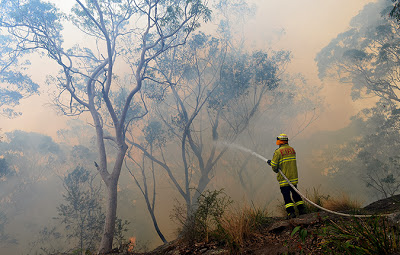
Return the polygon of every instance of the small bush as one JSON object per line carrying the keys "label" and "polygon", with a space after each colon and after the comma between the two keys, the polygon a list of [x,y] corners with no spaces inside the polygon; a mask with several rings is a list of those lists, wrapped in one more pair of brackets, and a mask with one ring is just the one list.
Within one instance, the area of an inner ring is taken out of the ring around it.
{"label": "small bush", "polygon": [[197,203],[197,209],[194,214],[194,219],[198,236],[206,242],[210,241],[209,240],[210,233],[214,232],[221,228],[221,221],[227,207],[229,205],[233,202],[222,190],[208,191],[208,190],[201,194]]}
{"label": "small bush", "polygon": [[230,248],[232,253],[236,253],[244,246],[247,239],[259,231],[269,223],[269,219],[267,211],[263,208],[258,208],[253,205],[241,208],[233,209],[231,206],[229,211],[228,207],[232,204],[232,200],[220,189],[215,191],[205,191],[199,198],[197,204],[197,210],[190,214],[187,214],[181,205],[174,208],[172,219],[177,220],[181,226],[180,233],[182,240],[192,244],[195,242],[206,242],[214,241],[225,245]]}
{"label": "small bush", "polygon": [[187,213],[183,206],[179,205],[174,208],[172,218],[178,221],[181,226],[179,230],[182,238],[190,243],[197,241],[200,242],[209,242],[210,236],[213,237],[221,233],[221,221],[226,209],[233,201],[221,190],[210,191],[206,189],[199,197],[195,207],[197,209],[192,212]]}

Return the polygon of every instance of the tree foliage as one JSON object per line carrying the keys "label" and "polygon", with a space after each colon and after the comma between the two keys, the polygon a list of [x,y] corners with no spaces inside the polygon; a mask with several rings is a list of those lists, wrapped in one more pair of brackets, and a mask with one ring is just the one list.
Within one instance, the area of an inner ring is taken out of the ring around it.
{"label": "tree foliage", "polygon": [[9,221],[7,215],[2,211],[0,211],[0,246],[6,246],[12,244],[18,244],[18,241],[14,237],[7,233],[6,228],[9,227]]}
{"label": "tree foliage", "polygon": [[[195,202],[212,181],[217,174],[231,168],[236,170],[238,166],[233,163],[230,165],[224,157],[228,149],[226,143],[237,142],[242,135],[254,132],[252,126],[261,115],[261,111],[265,112],[274,107],[279,110],[279,116],[268,116],[275,125],[268,124],[261,129],[275,127],[277,122],[282,123],[287,110],[290,117],[294,119],[305,101],[303,95],[308,99],[311,94],[303,93],[300,88],[302,83],[298,84],[291,79],[283,79],[286,66],[291,57],[289,51],[269,51],[257,50],[253,52],[246,51],[244,46],[233,39],[230,21],[226,16],[228,6],[235,5],[242,10],[249,10],[243,1],[220,1],[223,14],[219,26],[218,35],[210,35],[203,32],[193,34],[185,46],[162,55],[151,70],[153,80],[146,83],[143,89],[146,96],[152,98],[153,102],[148,104],[149,115],[141,120],[141,130],[129,130],[131,136],[128,140],[132,146],[131,151],[143,153],[143,157],[130,158],[135,167],[129,166],[139,186],[147,201],[153,201],[155,193],[151,196],[148,192],[144,192],[146,186],[152,185],[155,191],[154,164],[157,171],[164,171],[177,192],[185,202],[186,212],[190,214],[196,206]],[[289,113],[289,104],[296,111]],[[239,11],[238,20],[244,12]],[[246,164],[240,171],[246,170]]]}
{"label": "tree foliage", "polygon": [[[12,249],[25,248],[29,240],[24,239],[24,236],[14,232],[16,229],[23,228],[25,233],[32,236],[37,233],[39,229],[29,223],[35,221],[40,221],[44,215],[47,215],[46,206],[52,203],[52,199],[57,196],[57,192],[48,192],[49,188],[57,181],[55,176],[56,172],[61,173],[68,162],[65,161],[64,152],[63,148],[49,137],[41,134],[21,131],[14,131],[5,134],[0,144],[0,161],[1,175],[0,179],[1,187],[0,194],[1,198],[0,202],[1,214],[4,220],[5,225],[1,227],[0,235],[8,238],[3,240],[15,240],[2,247],[9,250],[4,253],[9,253]],[[39,208],[43,209],[39,215],[31,213],[35,208]],[[13,245],[18,239],[18,247]]]}
{"label": "tree foliage", "polygon": [[366,94],[372,94],[385,99],[394,103],[399,103],[399,66],[398,62],[400,50],[399,45],[400,40],[397,24],[389,17],[389,13],[391,5],[390,1],[382,0],[375,3],[370,3],[351,21],[349,30],[340,34],[318,53],[316,60],[318,62],[319,74],[321,78],[332,76],[339,77],[341,82],[353,84],[353,98],[356,99]]}
{"label": "tree foliage", "polygon": [[25,69],[29,62],[18,59],[27,53],[17,51],[19,45],[14,42],[11,36],[3,35],[0,29],[0,84],[2,85],[0,88],[0,114],[6,117],[12,118],[22,114],[13,108],[18,105],[22,99],[39,93],[39,86],[25,73]]}
{"label": "tree foliage", "polygon": [[[54,253],[66,251],[73,251],[77,254],[86,254],[90,252],[94,252],[100,242],[105,218],[103,206],[103,197],[101,191],[101,185],[95,175],[84,168],[78,166],[72,171],[65,175],[62,180],[64,189],[63,196],[63,202],[57,206],[58,217],[54,217],[54,227],[51,223],[39,231],[39,237],[34,243],[35,246],[48,253]],[[130,223],[117,218],[115,236],[117,237],[114,239],[115,245],[120,245],[124,240],[124,234],[127,230],[126,226]],[[51,243],[60,243],[57,245]]]}
{"label": "tree foliage", "polygon": [[[58,166],[65,161],[66,157],[64,157],[62,148],[51,137],[36,133],[17,130],[7,133],[6,132],[4,141],[0,143],[0,154],[3,158],[0,159],[2,168],[1,179],[7,182],[13,183],[15,189],[19,188],[26,189],[32,184],[42,181],[47,178],[52,178],[55,168],[62,172],[62,168]],[[19,184],[14,183],[14,181],[18,182]]]}
{"label": "tree foliage", "polygon": [[398,23],[400,20],[400,1],[396,0],[392,0],[393,4],[393,8],[391,10],[389,16],[397,20]]}
{"label": "tree foliage", "polygon": [[364,169],[360,173],[368,187],[370,188],[381,197],[387,198],[397,194],[400,192],[400,173],[399,169],[400,163],[398,155],[395,151],[400,147],[400,139],[399,135],[400,127],[400,117],[399,112],[396,108],[392,110],[379,103],[378,106],[371,110],[365,110],[364,113],[370,119],[365,121],[374,123],[375,128],[370,131],[370,133],[361,138],[359,141],[355,142],[358,153],[357,157],[361,160],[362,165]]}

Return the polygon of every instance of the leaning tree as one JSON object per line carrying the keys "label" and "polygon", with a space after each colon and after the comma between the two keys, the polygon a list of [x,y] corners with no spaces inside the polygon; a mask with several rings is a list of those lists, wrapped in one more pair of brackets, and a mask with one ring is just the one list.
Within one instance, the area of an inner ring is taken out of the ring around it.
{"label": "leaning tree", "polygon": [[[185,44],[187,37],[199,26],[202,19],[208,20],[211,11],[206,7],[206,1],[198,0],[89,0],[83,1],[77,0],[69,15],[62,13],[53,4],[38,0],[2,0],[0,8],[1,12],[0,25],[1,32],[17,46],[12,49],[14,56],[27,52],[34,56],[40,54],[47,56],[51,64],[58,67],[59,73],[48,79],[48,84],[57,88],[54,99],[60,110],[66,115],[80,115],[88,112],[96,133],[98,152],[98,161],[95,165],[105,184],[108,196],[104,231],[99,249],[100,253],[109,252],[112,248],[117,206],[117,187],[122,165],[128,148],[125,138],[126,129],[133,119],[142,117],[147,111],[133,111],[132,108],[145,81],[151,78],[148,71],[154,60],[167,51]],[[115,153],[112,164],[106,149],[107,144],[111,145]],[[67,49],[64,45],[68,42],[73,44],[78,42],[84,37],[85,43]],[[68,23],[68,28],[74,27],[74,34],[66,34],[62,28]],[[119,89],[125,92],[119,94],[118,100],[112,100]]]}

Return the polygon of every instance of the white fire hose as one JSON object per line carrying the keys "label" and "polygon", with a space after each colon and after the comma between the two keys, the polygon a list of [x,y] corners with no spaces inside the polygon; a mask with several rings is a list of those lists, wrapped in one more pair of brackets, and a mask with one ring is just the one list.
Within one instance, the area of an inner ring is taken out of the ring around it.
{"label": "white fire hose", "polygon": [[[310,200],[299,191],[288,179],[282,172],[279,168],[278,171],[289,184],[301,197],[309,203],[318,208],[324,211],[341,216],[350,217],[356,217],[361,218],[372,217],[376,215],[363,215],[349,214],[337,212],[330,210],[318,205]],[[244,151],[253,155],[266,162],[268,162],[268,159],[264,158],[264,157],[248,149],[241,146],[235,144],[231,144],[223,143],[225,145]],[[379,215],[382,216],[387,216],[391,214],[385,214],[383,215]]]}

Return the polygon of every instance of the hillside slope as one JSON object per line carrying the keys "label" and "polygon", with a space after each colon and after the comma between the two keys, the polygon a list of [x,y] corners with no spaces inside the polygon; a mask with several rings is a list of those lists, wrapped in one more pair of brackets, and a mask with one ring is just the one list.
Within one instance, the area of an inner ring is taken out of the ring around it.
{"label": "hillside slope", "polygon": [[[358,214],[370,214],[377,215],[384,214],[388,217],[375,217],[371,219],[366,218],[359,220],[353,217],[346,217],[338,216],[324,212],[319,212],[307,214],[294,219],[288,220],[281,218],[270,218],[269,223],[265,225],[259,232],[246,237],[245,244],[240,247],[227,247],[226,243],[208,242],[210,243],[197,243],[189,245],[181,240],[175,240],[165,245],[159,247],[151,252],[139,254],[146,255],[159,255],[201,254],[205,255],[218,254],[254,254],[258,255],[265,254],[323,254],[323,249],[330,245],[335,245],[335,242],[341,242],[341,238],[347,238],[350,240],[342,240],[351,243],[351,237],[339,234],[332,239],[331,229],[338,231],[335,226],[339,227],[339,231],[349,231],[348,226],[362,234],[370,229],[357,229],[369,226],[368,224],[377,224],[377,231],[381,231],[386,227],[400,234],[399,230],[400,222],[400,194],[389,198],[380,200],[370,204],[359,211]],[[379,238],[380,234],[375,234]]]}

